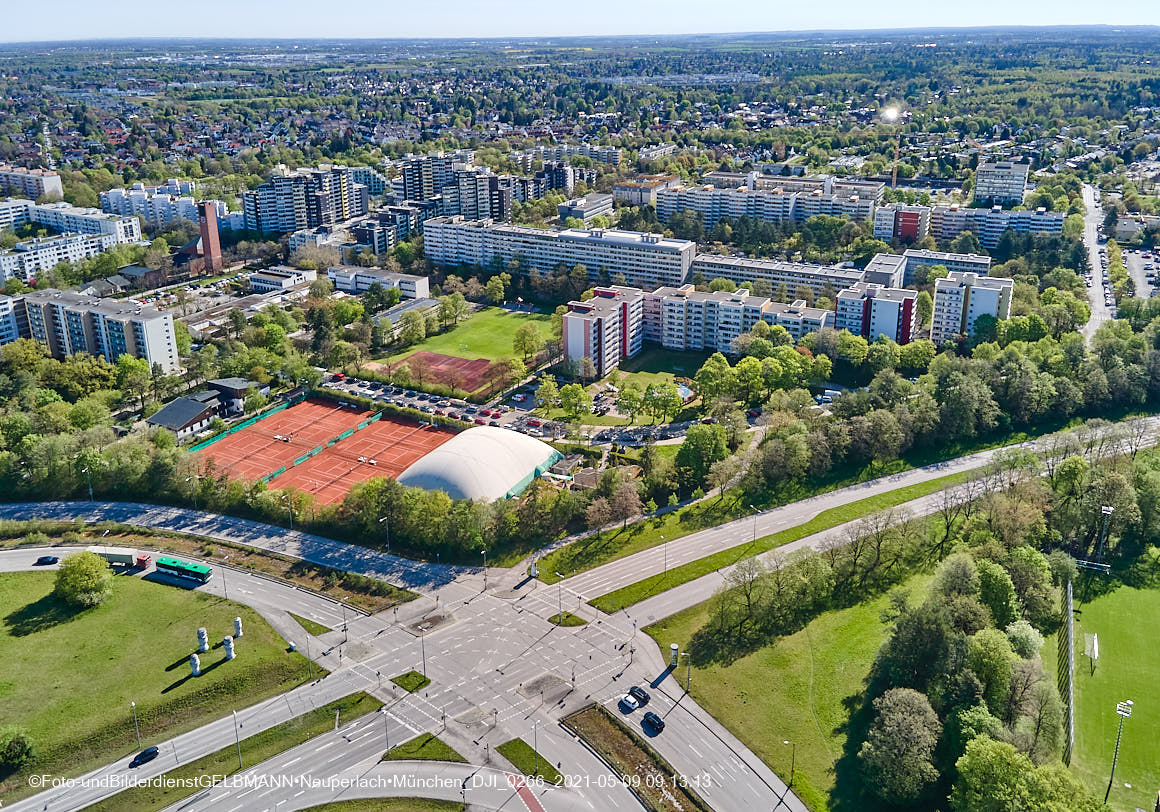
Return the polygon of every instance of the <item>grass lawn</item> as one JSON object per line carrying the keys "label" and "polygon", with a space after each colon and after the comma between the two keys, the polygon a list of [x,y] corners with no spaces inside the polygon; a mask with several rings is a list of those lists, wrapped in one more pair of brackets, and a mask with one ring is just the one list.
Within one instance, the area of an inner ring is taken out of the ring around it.
{"label": "grass lawn", "polygon": [[[1160,783],[1160,707],[1156,687],[1160,682],[1160,658],[1155,649],[1155,630],[1160,627],[1160,588],[1156,585],[1144,588],[1117,585],[1112,592],[1085,601],[1084,579],[1106,578],[1083,573],[1076,588],[1076,747],[1071,767],[1089,789],[1101,798],[1107,787],[1119,719],[1115,704],[1130,699],[1134,701],[1133,715],[1124,722],[1121,747],[1109,803],[1114,810],[1152,809]],[[1098,634],[1100,657],[1093,673],[1084,651],[1084,634]],[[1044,646],[1045,655],[1056,652],[1054,639]],[[1160,563],[1153,559],[1153,578]]]}
{"label": "grass lawn", "polygon": [[317,622],[288,611],[291,618],[303,628],[307,632],[312,635],[317,636],[333,630]]}
{"label": "grass lawn", "polygon": [[[794,634],[777,640],[731,663],[693,667],[691,696],[747,745],[784,780],[789,781],[792,750],[782,742],[796,742],[795,791],[814,811],[827,809],[827,799],[834,782],[834,763],[843,755],[849,701],[858,704],[874,657],[888,630],[879,614],[890,603],[886,595],[849,608],[825,613]],[[694,633],[706,623],[711,605],[708,601],[644,628],[665,651],[675,641],[684,650]],[[929,576],[914,576],[902,586],[910,590],[912,604],[920,599]]]}
{"label": "grass lawn", "polygon": [[515,357],[512,344],[517,329],[523,324],[529,322],[537,324],[543,337],[549,338],[551,315],[542,313],[514,312],[494,307],[486,307],[474,313],[456,327],[392,354],[374,360],[392,363],[404,360],[416,351],[424,350],[469,359],[482,358],[492,360]]}
{"label": "grass lawn", "polygon": [[383,756],[383,760],[429,760],[464,763],[468,763],[466,759],[451,747],[432,733],[424,733],[417,737],[392,748]]}
{"label": "grass lawn", "polygon": [[[378,710],[382,701],[360,691],[257,734],[241,740],[242,765],[248,769],[287,750],[334,729],[335,711],[339,712],[339,725]],[[152,812],[166,807],[193,794],[188,787],[175,786],[169,788],[151,785],[131,788],[86,808],[91,812]],[[193,779],[199,776],[232,774],[239,772],[237,748],[231,745],[166,773],[167,779]]]}
{"label": "grass lawn", "polygon": [[430,684],[431,680],[419,672],[413,670],[392,678],[390,680],[410,693],[414,693]]}
{"label": "grass lawn", "polygon": [[559,786],[563,780],[561,775],[555,767],[541,756],[538,756],[534,749],[523,740],[516,738],[496,747],[497,752],[503,756],[525,775],[530,776],[540,776],[548,783]]}
{"label": "grass lawn", "polygon": [[418,798],[382,798],[378,799],[361,799],[340,801],[307,808],[302,812],[461,812],[465,807],[460,803],[441,800]]}
{"label": "grass lawn", "polygon": [[549,617],[549,621],[555,625],[566,627],[572,627],[585,625],[588,621],[569,612],[566,611],[560,614],[554,614]]}
{"label": "grass lawn", "polygon": [[[150,744],[285,691],[307,678],[306,658],[287,651],[286,644],[252,609],[207,594],[128,576],[114,576],[112,597],[96,608],[77,614],[51,596],[55,576],[49,572],[0,574],[0,698],[4,722],[29,731],[38,755],[25,769],[0,784],[0,789],[10,801],[29,790],[23,776],[29,772],[75,775],[138,750],[129,702],[135,701],[143,744]],[[204,625],[214,648],[201,657],[203,676],[190,678],[188,657],[196,648],[196,629]],[[246,635],[237,642],[237,660],[225,662],[220,641],[233,630],[233,617],[242,617]]]}
{"label": "grass lawn", "polygon": [[639,777],[639,784],[633,783],[634,788],[646,801],[646,808],[662,812],[688,812],[692,810],[709,811],[710,807],[699,798],[693,789],[673,785],[672,776],[678,774],[655,750],[600,705],[592,705],[563,719],[563,725],[580,736],[612,765],[617,775]]}

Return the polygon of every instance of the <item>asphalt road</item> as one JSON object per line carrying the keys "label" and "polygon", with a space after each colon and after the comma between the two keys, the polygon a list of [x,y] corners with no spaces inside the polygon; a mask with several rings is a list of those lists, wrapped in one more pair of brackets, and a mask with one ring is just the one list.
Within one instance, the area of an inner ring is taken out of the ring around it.
{"label": "asphalt road", "polygon": [[1102,278],[1096,227],[1103,222],[1104,211],[1095,203],[1095,188],[1089,184],[1084,184],[1082,189],[1083,201],[1087,210],[1084,220],[1083,240],[1088,252],[1089,264],[1093,278],[1093,284],[1089,291],[1089,303],[1091,307],[1091,316],[1087,324],[1082,327],[1080,331],[1089,342],[1101,325],[1114,317],[1111,309],[1105,303],[1105,294]]}

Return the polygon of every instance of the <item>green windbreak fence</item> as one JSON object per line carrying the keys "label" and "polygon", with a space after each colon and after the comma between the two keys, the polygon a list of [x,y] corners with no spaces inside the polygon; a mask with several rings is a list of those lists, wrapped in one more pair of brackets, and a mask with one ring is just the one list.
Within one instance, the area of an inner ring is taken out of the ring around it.
{"label": "green windbreak fence", "polygon": [[200,442],[190,447],[190,451],[199,451],[217,442],[222,439],[246,428],[289,407],[293,403],[287,402],[283,402],[266,411],[247,419],[242,422],[215,436],[206,440]]}
{"label": "green windbreak fence", "polygon": [[282,473],[286,471],[286,467],[284,466],[267,475],[261,478],[261,481],[268,482]]}

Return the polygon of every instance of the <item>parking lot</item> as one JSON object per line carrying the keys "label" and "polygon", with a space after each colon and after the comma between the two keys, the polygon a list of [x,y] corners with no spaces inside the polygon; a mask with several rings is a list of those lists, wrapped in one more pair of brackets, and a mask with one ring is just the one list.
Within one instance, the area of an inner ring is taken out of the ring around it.
{"label": "parking lot", "polygon": [[1146,298],[1156,295],[1156,264],[1159,260],[1154,252],[1139,249],[1135,250],[1129,250],[1125,249],[1123,253],[1126,267],[1135,284],[1135,295],[1139,298]]}

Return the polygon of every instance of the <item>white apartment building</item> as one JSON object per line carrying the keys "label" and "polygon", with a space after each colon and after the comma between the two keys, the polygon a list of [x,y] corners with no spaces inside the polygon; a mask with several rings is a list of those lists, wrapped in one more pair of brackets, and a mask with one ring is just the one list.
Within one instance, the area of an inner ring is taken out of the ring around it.
{"label": "white apartment building", "polygon": [[605,376],[617,368],[622,358],[634,357],[640,351],[644,337],[643,318],[643,305],[645,294],[640,289],[622,286],[596,287],[593,299],[585,301],[571,301],[562,319],[562,342],[566,360],[580,370],[584,359],[590,360],[597,378]]}
{"label": "white apartment building", "polygon": [[976,235],[983,246],[989,248],[997,246],[1003,233],[1009,229],[1017,233],[1026,233],[1052,236],[1061,234],[1066,216],[1065,212],[1046,211],[1043,207],[1033,211],[1002,210],[998,205],[991,208],[964,208],[956,205],[948,207],[932,207],[929,232],[938,240],[945,242],[953,239],[964,231],[970,231]]}
{"label": "white apartment building", "polygon": [[917,291],[887,287],[867,282],[860,282],[838,293],[835,304],[835,330],[845,330],[873,341],[884,335],[899,344],[906,344],[914,339],[918,328],[916,308]]}
{"label": "white apartment building", "polygon": [[1001,205],[1013,204],[1021,204],[1026,189],[1030,166],[1026,164],[1015,163],[1008,161],[980,163],[976,170],[973,196],[975,201]]}
{"label": "white apartment building", "polygon": [[280,164],[267,182],[242,195],[244,222],[247,229],[271,233],[285,233],[307,228],[337,223],[365,214],[369,207],[369,192],[366,186],[355,181],[350,167],[323,164],[316,168],[302,168],[292,171]]}
{"label": "white apartment building", "polygon": [[914,284],[917,269],[938,265],[946,267],[948,271],[971,272],[986,276],[989,271],[992,261],[989,256],[925,250],[921,249],[911,249],[904,252],[905,266],[903,281],[904,285]]}
{"label": "white apartment building", "polygon": [[696,250],[695,243],[646,233],[602,229],[586,230],[582,229],[548,230],[508,224],[497,224],[489,219],[469,221],[459,217],[439,217],[424,222],[424,246],[429,260],[441,266],[467,265],[485,267],[497,261],[504,265],[516,259],[522,272],[548,273],[561,266],[568,268],[583,264],[592,282],[622,274],[627,285],[651,290],[664,285],[680,285],[687,278]]}
{"label": "white apartment building", "polygon": [[847,287],[863,279],[863,271],[854,268],[821,266],[765,259],[698,254],[691,265],[691,274],[701,276],[707,281],[719,278],[727,278],[739,286],[745,282],[768,281],[776,295],[783,285],[788,298],[799,298],[798,291],[803,288],[807,289],[815,296],[833,297],[837,291]]}
{"label": "white apartment building", "polygon": [[614,200],[633,206],[641,206],[650,205],[655,207],[657,203],[657,196],[660,191],[681,187],[681,180],[676,176],[654,175],[616,182],[612,190]]}
{"label": "white apartment building", "polygon": [[659,219],[666,221],[677,213],[688,210],[696,213],[707,230],[711,229],[722,219],[748,218],[768,222],[802,222],[816,215],[840,216],[859,221],[873,218],[876,199],[844,191],[826,192],[819,188],[809,191],[792,191],[781,187],[752,189],[743,186],[735,188],[721,188],[713,186],[668,188],[659,190],[656,196],[656,206]]}
{"label": "white apartment building", "polygon": [[958,335],[970,337],[974,334],[976,319],[983,315],[990,315],[1000,319],[1006,319],[1010,317],[1014,283],[1012,279],[981,276],[975,273],[951,272],[947,278],[936,280],[931,335],[932,340],[937,346]]}
{"label": "white apartment building", "polygon": [[328,277],[338,290],[355,295],[364,293],[376,282],[385,288],[398,288],[403,299],[415,299],[430,297],[429,282],[427,277],[394,272],[378,268],[367,268],[352,266],[337,266],[327,269]]}
{"label": "white apartment building", "polygon": [[107,234],[74,234],[37,238],[17,242],[12,249],[0,251],[0,281],[16,277],[26,282],[36,277],[39,273],[53,269],[61,262],[76,262],[100,254],[116,245],[116,238]]}
{"label": "white apartment building", "polygon": [[[101,208],[103,212],[124,216],[139,216],[151,225],[164,227],[176,219],[184,219],[195,223],[199,221],[197,202],[190,194],[176,194],[170,191],[157,191],[186,188],[192,189],[193,181],[184,182],[173,179],[164,187],[148,187],[136,182],[130,189],[113,189],[100,193]],[[228,219],[229,210],[223,201],[206,201],[212,203],[220,223]]]}
{"label": "white apartment building", "polygon": [[299,269],[287,266],[277,266],[252,273],[248,279],[248,284],[251,291],[259,293],[274,291],[287,290],[296,286],[313,282],[317,277],[317,271]]}
{"label": "white apartment building", "polygon": [[558,216],[563,220],[574,218],[581,220],[586,227],[595,216],[610,216],[613,211],[613,195],[592,193],[585,196],[566,201],[558,206]]}
{"label": "white apartment building", "polygon": [[44,197],[59,199],[63,197],[63,187],[60,174],[39,168],[32,169],[0,163],[0,193],[17,194],[35,200]]}
{"label": "white apartment building", "polygon": [[753,296],[744,288],[731,292],[698,292],[691,283],[676,288],[666,287],[645,295],[644,312],[644,337],[672,350],[709,350],[735,354],[734,341],[760,321],[783,326],[797,340],[807,333],[833,325],[833,312],[807,306],[800,300],[788,305],[774,302],[767,298]]}
{"label": "white apartment building", "polygon": [[[0,297],[0,319],[10,310],[9,325],[15,323],[17,336],[33,339],[46,346],[53,357],[62,358],[75,353],[86,352],[113,362],[121,355],[128,354],[158,365],[167,373],[179,372],[178,354],[171,314],[140,306],[128,301],[98,298],[72,292],[48,289],[11,297]],[[0,338],[11,333],[0,328]]]}
{"label": "white apartment building", "polygon": [[0,202],[0,229],[10,228],[31,223],[45,226],[63,234],[75,233],[86,234],[104,234],[114,237],[117,245],[141,242],[140,222],[134,217],[109,214],[94,208],[78,208],[62,202],[39,204],[30,199],[10,198]]}

